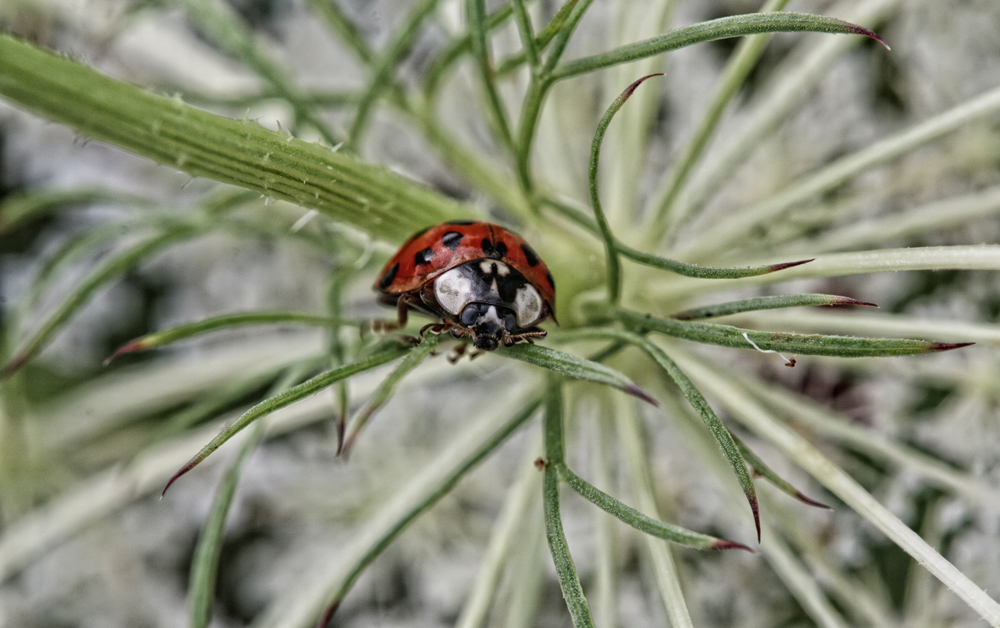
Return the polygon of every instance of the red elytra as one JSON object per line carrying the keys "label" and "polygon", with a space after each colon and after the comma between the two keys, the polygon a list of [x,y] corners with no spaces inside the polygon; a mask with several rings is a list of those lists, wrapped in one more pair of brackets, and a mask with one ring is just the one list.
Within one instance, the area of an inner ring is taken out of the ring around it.
{"label": "red elytra", "polygon": [[444,324],[431,327],[434,333],[449,331],[456,337],[470,336],[478,349],[493,350],[502,342],[506,346],[546,335],[534,325],[550,317],[555,320],[555,284],[550,271],[530,245],[517,235],[498,225],[479,221],[451,221],[431,227],[410,237],[382,270],[373,288],[381,293],[381,302],[398,307],[401,325],[405,323],[407,308],[443,318]]}

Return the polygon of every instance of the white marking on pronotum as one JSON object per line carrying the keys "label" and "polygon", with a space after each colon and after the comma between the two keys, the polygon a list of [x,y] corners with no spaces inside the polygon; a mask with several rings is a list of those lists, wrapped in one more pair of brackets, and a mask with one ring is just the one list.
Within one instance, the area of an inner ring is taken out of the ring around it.
{"label": "white marking on pronotum", "polygon": [[458,315],[469,302],[469,297],[473,292],[472,280],[464,275],[459,267],[448,271],[437,278],[434,284],[435,296],[439,304],[450,314]]}
{"label": "white marking on pronotum", "polygon": [[518,321],[518,325],[522,327],[527,327],[536,323],[541,315],[541,298],[536,289],[531,284],[526,284],[516,290],[515,301],[515,310]]}
{"label": "white marking on pronotum", "polygon": [[748,337],[748,332],[744,332],[742,335],[747,341],[748,343],[752,345],[754,349],[761,353],[770,354],[777,354],[786,361],[786,366],[794,366],[795,362],[794,358],[790,359],[785,356],[779,352],[775,350],[766,350],[762,349],[753,341]]}
{"label": "white marking on pronotum", "polygon": [[292,233],[295,233],[302,229],[305,225],[309,223],[314,217],[318,215],[318,210],[312,209],[308,211],[299,219],[292,225],[291,230]]}

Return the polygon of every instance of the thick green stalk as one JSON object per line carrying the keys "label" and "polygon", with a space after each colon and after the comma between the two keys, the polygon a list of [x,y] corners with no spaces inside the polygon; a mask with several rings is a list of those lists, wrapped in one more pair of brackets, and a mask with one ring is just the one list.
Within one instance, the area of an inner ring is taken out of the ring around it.
{"label": "thick green stalk", "polygon": [[8,36],[0,35],[0,95],[33,111],[73,127],[84,134],[131,151],[186,172],[255,190],[266,196],[286,200],[312,208],[385,239],[400,241],[421,227],[472,212],[390,171],[268,129],[250,120],[234,120],[199,110],[176,99],[159,96],[100,74],[72,60],[52,54]]}

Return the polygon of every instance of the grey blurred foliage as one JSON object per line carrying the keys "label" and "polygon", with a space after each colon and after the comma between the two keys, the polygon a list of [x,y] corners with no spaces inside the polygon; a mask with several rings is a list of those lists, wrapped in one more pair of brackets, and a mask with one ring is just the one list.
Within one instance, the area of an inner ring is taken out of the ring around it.
{"label": "grey blurred foliage", "polygon": [[[195,389],[183,376],[188,365],[218,359],[220,371],[252,367],[286,351],[304,355],[324,342],[320,334],[264,328],[230,331],[102,371],[99,363],[119,344],[142,333],[232,310],[277,308],[323,311],[325,280],[335,261],[272,239],[215,235],[170,249],[97,295],[41,355],[35,377],[48,380],[32,396],[29,467],[3,477],[2,530],[45,512],[46,502],[99,474],[124,469],[153,426],[130,424],[125,396],[167,412],[158,377]],[[303,426],[268,439],[254,454],[241,479],[226,533],[213,626],[251,626],[316,568],[330,562],[399,483],[436,456],[439,445],[481,413],[503,413],[537,374],[488,358],[451,367],[438,356],[378,414],[347,464],[335,456],[332,392],[303,412]],[[704,220],[719,221],[727,208],[760,198],[805,172],[1000,84],[1000,5],[994,0],[907,0],[877,30],[893,47],[887,55],[868,42],[842,59],[712,201]],[[0,627],[186,626],[186,590],[192,549],[207,512],[223,465],[205,465],[157,500],[158,486],[122,493],[120,505],[32,558],[0,581]],[[1000,491],[1000,440],[996,342],[937,356],[867,360],[803,359],[789,370],[776,358],[710,347],[700,354],[803,393],[866,429],[946,460]],[[334,626],[444,626],[456,623],[507,491],[530,461],[540,424],[533,421],[394,543],[361,578],[338,611]],[[973,612],[871,526],[762,441],[747,437],[758,454],[805,493],[834,506],[834,512],[810,509],[762,486],[762,509],[849,624],[912,627],[985,625]],[[127,16],[117,0],[2,0],[0,29],[37,41],[133,83],[219,96],[252,92],[258,81],[246,68],[215,50],[177,11],[150,6]],[[102,186],[143,195],[168,207],[193,208],[217,186],[98,143],[0,102],[0,192]],[[989,508],[861,451],[819,439],[822,450],[989,593],[1000,591],[1000,504]],[[854,221],[1000,184],[1000,136],[995,119],[973,125],[856,179],[830,199],[857,202]],[[695,626],[751,628],[812,626],[816,624],[760,554],[674,551]],[[683,422],[651,411],[645,417],[661,515],[684,526],[749,542],[747,514],[732,501]],[[996,322],[1000,307],[996,272],[922,271],[797,281],[791,290],[841,293],[924,319]],[[299,0],[234,1],[302,88],[321,90],[363,87],[365,73]],[[650,150],[632,192],[643,200],[704,106],[734,42],[696,45],[668,56],[666,81],[649,89],[661,98]],[[121,207],[96,205],[61,213],[0,238],[0,305],[5,313],[28,287],[45,258],[76,233],[129,215]],[[544,117],[539,168],[577,194],[586,187],[586,157],[596,120],[611,98],[594,81],[563,85],[559,101],[579,104]],[[486,205],[417,135],[386,109],[377,112],[362,154],[435,188]],[[615,557],[622,570],[617,603],[620,626],[667,626],[636,532],[615,523]],[[567,493],[562,520],[586,587],[593,577],[593,529],[602,513]],[[884,243],[888,246],[997,243],[1000,221],[995,213],[939,232]],[[404,82],[418,76],[461,13],[460,2],[442,2],[433,27],[416,44],[400,73]],[[340,3],[377,48],[404,13],[399,1]],[[543,544],[534,570],[543,574],[537,615],[522,626],[570,626]],[[738,102],[749,102],[771,80],[799,34],[774,38]],[[605,405],[577,406],[569,460],[586,469],[598,435],[591,424]],[[567,55],[570,59],[603,38],[619,3],[598,1],[587,16]],[[746,0],[681,0],[674,24],[758,9]],[[272,100],[250,106],[204,105],[233,117],[259,118],[266,127],[290,117],[288,108]],[[442,116],[475,141],[487,133],[461,96],[442,101]],[[369,290],[373,269],[347,287],[348,309],[358,317],[384,316]],[[60,410],[127,408],[90,432]],[[801,2],[788,9],[841,15],[856,3]],[[96,259],[79,260],[50,292],[68,291]],[[281,203],[268,208],[291,225],[304,211]],[[616,494],[628,495],[623,467],[611,470]],[[496,612],[489,626],[517,625],[515,616]],[[499,36],[497,46],[517,47],[512,25]],[[377,378],[352,383],[358,402]],[[739,110],[724,120],[722,134],[741,123]],[[509,578],[499,583],[502,600],[515,588]],[[334,126],[349,122],[342,112],[332,112]],[[380,260],[392,247],[371,244]],[[660,382],[640,382],[661,395]],[[635,157],[608,152],[608,161]]]}

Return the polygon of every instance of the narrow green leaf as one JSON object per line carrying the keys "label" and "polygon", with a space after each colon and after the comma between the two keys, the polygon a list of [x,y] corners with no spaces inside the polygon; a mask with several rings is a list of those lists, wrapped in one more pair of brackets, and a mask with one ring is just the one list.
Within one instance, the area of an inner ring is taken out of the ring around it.
{"label": "narrow green leaf", "polygon": [[221,0],[164,0],[167,4],[182,8],[208,38],[238,60],[247,64],[277,92],[293,109],[297,118],[314,128],[331,147],[341,142],[325,121],[319,118],[290,80],[291,74],[268,55],[263,47],[258,44],[255,35],[230,5]]}
{"label": "narrow green leaf", "polygon": [[601,491],[578,476],[564,464],[557,466],[559,477],[578,493],[586,499],[623,522],[644,533],[678,544],[696,549],[743,549],[753,553],[752,549],[742,544],[699,533],[649,517]]}
{"label": "narrow green leaf", "polygon": [[527,403],[524,408],[499,427],[492,435],[471,449],[449,469],[418,499],[397,518],[386,527],[359,556],[336,587],[318,626],[326,626],[357,579],[365,569],[408,525],[450,491],[459,481],[510,437],[513,432],[533,416],[541,404],[541,399],[537,398]]}
{"label": "narrow green leaf", "polygon": [[471,216],[474,212],[385,169],[263,127],[251,120],[234,120],[196,109],[174,98],[166,98],[104,76],[72,60],[44,51],[5,35],[0,35],[0,94],[30,110],[69,125],[84,134],[134,152],[189,173],[244,187],[274,198],[291,201],[390,240],[401,241],[420,228],[451,218]]}
{"label": "narrow green leaf", "polygon": [[730,326],[663,319],[619,309],[614,315],[616,319],[634,327],[692,341],[735,348],[763,351],[771,350],[788,354],[819,355],[835,357],[884,357],[923,354],[957,349],[974,343],[947,343],[908,339],[862,338],[813,334],[809,335],[786,332],[768,332],[748,330]]}
{"label": "narrow green leaf", "polygon": [[312,395],[339,381],[360,373],[368,371],[400,357],[406,353],[406,349],[398,348],[383,351],[353,363],[324,372],[292,388],[263,401],[252,407],[221,432],[170,478],[162,492],[161,497],[176,480],[191,470],[233,436],[250,424],[260,418],[302,399]]}
{"label": "narrow green leaf", "polygon": [[403,25],[397,33],[393,34],[388,43],[371,65],[370,76],[367,87],[360,99],[348,136],[348,144],[355,150],[360,149],[363,134],[375,105],[381,94],[392,85],[396,68],[413,45],[428,17],[434,12],[438,5],[438,0],[423,0],[412,8],[403,21]]}
{"label": "narrow green leaf", "polygon": [[785,32],[818,32],[834,34],[860,34],[874,39],[886,46],[885,42],[875,33],[863,27],[832,18],[808,14],[784,12],[773,12],[738,15],[716,19],[673,30],[661,36],[618,48],[608,52],[579,59],[561,65],[552,72],[551,78],[555,81],[648,57],[706,41],[766,33]]}
{"label": "narrow green leaf", "polygon": [[51,338],[64,326],[66,322],[86,304],[99,288],[121,274],[129,270],[147,258],[173,244],[198,234],[195,229],[182,227],[152,237],[104,261],[89,273],[80,283],[56,308],[45,320],[40,327],[16,352],[13,358],[0,371],[0,379],[7,378],[38,353]]}
{"label": "narrow green leaf", "polygon": [[514,142],[510,124],[495,82],[496,75],[490,57],[487,36],[487,30],[485,7],[485,0],[466,0],[466,12],[471,38],[471,49],[479,70],[480,80],[491,116],[491,120],[503,145],[513,150]]}
{"label": "narrow green leaf", "polygon": [[367,64],[371,64],[374,60],[374,54],[360,31],[348,18],[340,8],[339,3],[332,0],[308,0],[309,5],[316,11],[326,24],[330,31],[336,34],[354,53],[358,59]]}
{"label": "narrow green leaf", "polygon": [[764,478],[780,490],[804,503],[816,507],[831,510],[830,507],[805,496],[804,494],[778,475],[772,470],[757,456],[749,449],[741,439],[733,435],[733,437],[744,459],[756,475]]}
{"label": "narrow green leaf", "polygon": [[[545,50],[558,32],[562,29],[568,17],[579,0],[566,0],[554,16],[538,34],[535,40],[535,47],[540,52]],[[497,76],[503,76],[521,67],[527,60],[527,53],[523,50],[501,62],[496,70]]]}
{"label": "narrow green leaf", "polygon": [[732,435],[715,413],[703,396],[686,375],[663,350],[641,335],[628,331],[609,328],[600,329],[590,328],[572,331],[562,335],[560,339],[611,339],[630,343],[645,351],[676,384],[690,404],[697,412],[717,442],[734,473],[751,508],[759,542],[761,531],[759,516],[759,507],[755,489],[746,464]]}
{"label": "narrow green leaf", "polygon": [[685,263],[635,250],[617,241],[616,248],[622,255],[640,264],[676,273],[683,276],[708,279],[732,279],[768,274],[814,261],[811,259],[753,267],[735,268],[722,268],[708,267]]}
{"label": "narrow green leaf", "polygon": [[292,323],[328,327],[338,327],[344,325],[358,325],[356,321],[337,320],[327,316],[295,311],[256,311],[226,314],[152,333],[131,341],[115,350],[105,362],[106,364],[123,354],[157,348],[202,334],[222,329],[250,325],[274,324],[279,325]]}
{"label": "narrow green leaf", "polygon": [[801,295],[787,295],[759,297],[690,309],[673,314],[671,318],[678,320],[691,320],[718,317],[752,311],[807,306],[832,306],[853,305],[877,307],[874,303],[859,301],[855,299],[836,295],[816,294],[803,294]]}
{"label": "narrow green leaf", "polygon": [[189,577],[189,596],[188,605],[190,624],[193,628],[206,628],[210,623],[220,556],[222,552],[226,520],[243,466],[264,436],[264,423],[258,423],[243,443],[238,456],[227,470],[216,492],[210,512],[199,536],[192,560]]}
{"label": "narrow green leaf", "polygon": [[[761,275],[775,272],[808,263],[814,260],[804,260],[753,267],[735,268],[717,268],[685,263],[636,250],[615,239],[614,245],[619,254],[640,264],[676,273],[683,276],[708,279],[733,279]],[[539,201],[600,238],[605,236],[598,222],[581,209],[568,202],[543,194]]]}
{"label": "narrow green leaf", "polygon": [[537,345],[519,344],[509,347],[499,347],[496,353],[502,356],[513,358],[548,369],[553,372],[571,378],[611,386],[641,399],[653,405],[659,405],[656,401],[621,373],[602,364],[564,352]]}
{"label": "narrow green leaf", "polygon": [[621,277],[620,262],[618,258],[619,251],[609,223],[601,205],[598,187],[598,171],[601,146],[607,129],[614,116],[638,87],[648,79],[663,74],[653,74],[638,79],[626,88],[609,106],[598,125],[592,142],[588,172],[588,185],[592,206],[599,229],[605,244],[609,301],[615,305],[620,301],[621,287]]}
{"label": "narrow green leaf", "polygon": [[758,225],[765,225],[779,220],[790,211],[862,174],[872,172],[875,168],[912,153],[920,146],[927,144],[959,129],[968,128],[978,120],[987,124],[1000,113],[1000,88],[994,88],[897,133],[844,156],[783,186],[780,192],[755,204],[743,207],[727,216],[725,220],[717,220],[688,240],[683,248],[700,259],[728,250],[737,242],[745,238]]}
{"label": "narrow green leaf", "polygon": [[[424,92],[429,102],[433,100],[447,71],[472,48],[472,33],[467,34],[454,38],[438,55],[431,64],[427,72],[424,83]],[[504,3],[486,18],[486,28],[488,32],[492,32],[504,24],[513,15],[513,7],[508,3]],[[314,2],[322,2],[326,0],[310,0]]]}
{"label": "narrow green leaf", "polygon": [[[255,424],[241,447],[237,457],[226,471],[219,485],[210,511],[199,537],[192,560],[189,582],[189,615],[192,628],[206,628],[210,623],[215,592],[219,561],[222,552],[226,520],[242,470],[246,461],[264,437],[266,424],[262,421]],[[285,375],[277,381],[271,389],[272,394],[283,391],[301,379],[309,370],[308,364],[287,369]]]}
{"label": "narrow green leaf", "polygon": [[[657,237],[664,231],[667,217],[674,201],[688,179],[691,172],[713,135],[723,114],[750,74],[771,38],[769,33],[744,38],[737,46],[727,63],[722,75],[718,80],[712,99],[706,108],[701,122],[673,159],[671,168],[665,172],[649,205],[651,209],[646,214],[653,216],[652,231]],[[760,13],[780,11],[788,4],[789,0],[770,0],[760,9]]]}
{"label": "narrow green leaf", "polygon": [[338,443],[338,453],[348,455],[360,431],[375,412],[389,400],[399,382],[435,350],[439,343],[441,337],[427,332],[422,338],[420,344],[413,348],[393,371],[389,373],[352,421],[350,429],[342,443]]}
{"label": "narrow green leaf", "polygon": [[6,233],[26,222],[69,207],[103,203],[127,206],[151,206],[156,205],[151,200],[134,195],[107,189],[77,189],[79,190],[34,191],[11,195],[0,204],[0,233]]}
{"label": "narrow green leaf", "polygon": [[561,590],[575,628],[594,628],[591,612],[566,540],[561,520],[559,500],[559,473],[556,467],[561,466],[562,451],[563,447],[561,390],[559,386],[552,386],[549,392],[545,416],[545,446],[547,461],[544,468],[543,489],[543,498],[547,540],[556,570]]}
{"label": "narrow green leaf", "polygon": [[521,38],[522,44],[523,52],[532,69],[540,69],[539,47],[538,48],[533,26],[525,4],[525,0],[512,0],[515,18]]}

